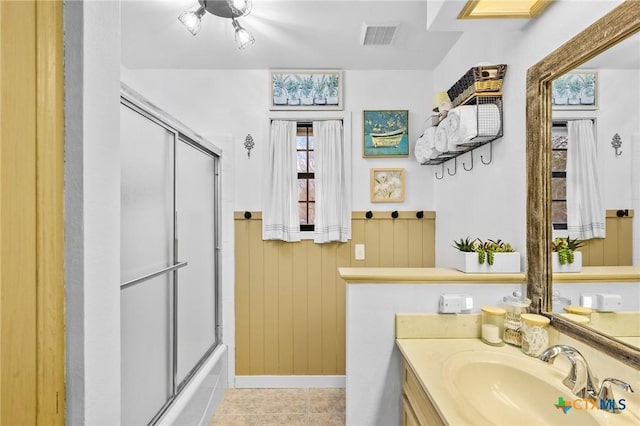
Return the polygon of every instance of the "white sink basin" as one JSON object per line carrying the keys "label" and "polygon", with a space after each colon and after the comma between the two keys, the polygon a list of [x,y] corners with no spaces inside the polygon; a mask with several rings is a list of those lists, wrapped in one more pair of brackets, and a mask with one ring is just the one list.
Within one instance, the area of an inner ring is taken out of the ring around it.
{"label": "white sink basin", "polygon": [[[578,399],[562,382],[569,371],[569,363],[563,358],[559,358],[553,366],[534,358],[524,355],[519,349],[509,345],[498,347],[487,346],[478,339],[398,339],[398,346],[416,374],[419,381],[428,394],[440,416],[451,426],[495,425],[499,426],[552,425],[589,426],[640,425],[640,387],[637,375],[629,374],[618,378],[628,381],[638,393],[630,394],[623,391],[614,391],[617,398],[626,398],[628,407],[618,415],[595,409],[585,409],[582,402],[568,410],[566,414],[555,406],[560,396],[569,403]],[[598,369],[593,372],[598,376]]]}
{"label": "white sink basin", "polygon": [[[566,402],[578,399],[561,383],[566,374],[558,368],[544,363],[536,359],[519,354],[491,351],[469,351],[455,353],[443,362],[443,375],[447,380],[446,388],[459,404],[463,417],[473,424],[516,425],[599,425],[640,424],[640,419],[634,416],[630,409],[617,415],[591,408],[586,410],[585,403],[580,402],[566,413],[555,406],[561,396]],[[623,397],[624,392],[618,392],[618,398]]]}

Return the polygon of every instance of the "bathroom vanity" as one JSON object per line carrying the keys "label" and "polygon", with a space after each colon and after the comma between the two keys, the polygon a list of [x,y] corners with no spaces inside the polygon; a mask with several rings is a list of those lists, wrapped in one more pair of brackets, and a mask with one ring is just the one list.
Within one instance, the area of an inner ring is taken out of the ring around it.
{"label": "bathroom vanity", "polygon": [[[565,402],[579,399],[562,383],[570,368],[569,363],[560,357],[553,363],[546,363],[522,353],[519,348],[508,345],[497,347],[486,345],[477,338],[431,338],[428,331],[420,339],[417,329],[430,330],[441,320],[437,315],[398,314],[396,321],[397,337],[396,344],[402,357],[402,408],[401,419],[403,425],[474,425],[478,424],[559,425],[571,424],[590,425],[629,425],[640,424],[640,395],[615,390],[616,398],[625,398],[627,408],[616,415],[599,409],[583,409],[582,403],[576,404],[567,414],[554,407],[560,396]],[[579,347],[595,375],[602,380],[613,375],[632,384],[638,383],[640,372],[617,363],[604,354],[590,351],[578,342],[573,341],[553,330],[551,344],[568,344]]]}
{"label": "bathroom vanity", "polygon": [[[467,274],[448,268],[339,268],[340,275],[346,281],[346,374],[347,424],[377,424],[398,425],[403,415],[408,423],[418,420],[423,424],[426,413],[441,412],[440,402],[434,410],[416,408],[416,401],[428,402],[425,383],[414,360],[403,365],[403,347],[396,345],[396,338],[411,340],[440,339],[441,344],[469,340],[481,351],[495,350],[479,341],[480,314],[437,314],[439,296],[446,293],[471,295],[476,313],[482,305],[502,305],[504,296],[511,295],[514,290],[523,290],[524,274]],[[625,365],[611,360],[598,369],[599,378],[620,377],[629,380],[633,377],[640,384],[639,372],[622,375],[616,367],[633,370]],[[597,271],[586,267],[578,274],[559,274],[562,281],[573,287],[578,285],[565,280],[602,279]],[[506,346],[497,349],[499,354],[512,353],[528,361],[536,360],[520,353],[518,348]],[[417,313],[433,320],[414,322],[396,313]],[[628,281],[621,275],[618,284],[632,287],[638,283]],[[411,411],[400,412],[403,405],[413,407]],[[587,355],[590,360],[601,355],[595,354]],[[453,424],[447,415],[447,423]],[[403,335],[397,334],[401,327]],[[575,343],[567,337],[569,344]],[[580,352],[588,352],[588,347]]]}
{"label": "bathroom vanity", "polygon": [[[395,345],[396,331],[394,327],[396,312],[408,312],[437,313],[439,296],[444,293],[470,295],[473,299],[474,306],[495,305],[515,290],[523,291],[524,273],[510,274],[467,274],[448,268],[338,268],[346,285],[346,423],[357,425],[374,424],[399,425],[401,390],[400,352]],[[480,325],[478,315],[465,314],[457,315],[436,315],[442,320],[431,335],[444,338],[477,336]],[[415,331],[417,336],[425,331],[418,327]]]}

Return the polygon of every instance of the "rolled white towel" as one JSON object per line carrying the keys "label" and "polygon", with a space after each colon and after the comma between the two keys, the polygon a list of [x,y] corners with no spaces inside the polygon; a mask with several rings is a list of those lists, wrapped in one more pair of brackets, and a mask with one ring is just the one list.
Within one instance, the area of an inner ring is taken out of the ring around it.
{"label": "rolled white towel", "polygon": [[[451,142],[457,145],[468,142],[473,137],[477,136],[477,132],[474,127],[477,126],[476,105],[466,105],[453,108],[448,114],[449,120],[447,128],[448,130],[447,137],[453,141]],[[469,137],[475,130],[476,132],[474,136]]]}
{"label": "rolled white towel", "polygon": [[467,111],[461,115],[460,125],[458,133],[462,144],[468,143],[474,138],[478,136],[495,136],[500,132],[501,126],[500,112],[496,104],[488,103],[487,104],[473,105],[471,114]]}
{"label": "rolled white towel", "polygon": [[447,133],[446,129],[447,123],[447,118],[444,118],[440,123],[437,128],[435,133],[434,142],[434,147],[437,151],[442,152],[447,152]]}
{"label": "rolled white towel", "polygon": [[462,142],[459,136],[458,132],[448,133],[447,135],[447,152],[463,151],[466,149],[464,146],[460,146]]}
{"label": "rolled white towel", "polygon": [[428,159],[426,151],[427,151],[426,142],[423,135],[416,141],[414,149],[414,154],[417,161],[421,164],[425,163]]}
{"label": "rolled white towel", "polygon": [[427,155],[428,159],[434,159],[438,157],[441,153],[434,148],[436,147],[431,147],[431,148],[427,150]]}
{"label": "rolled white towel", "polygon": [[435,139],[436,129],[438,128],[431,126],[433,127],[428,127],[424,132],[422,137],[424,138],[426,147],[429,148],[433,148],[435,144]]}

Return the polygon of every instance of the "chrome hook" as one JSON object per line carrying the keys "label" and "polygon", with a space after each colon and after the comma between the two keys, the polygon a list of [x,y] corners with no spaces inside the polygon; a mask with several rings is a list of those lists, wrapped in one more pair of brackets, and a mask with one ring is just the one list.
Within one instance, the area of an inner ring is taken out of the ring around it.
{"label": "chrome hook", "polygon": [[492,143],[489,143],[490,148],[489,149],[489,161],[487,162],[484,161],[484,155],[481,155],[481,162],[486,165],[490,164],[492,161]]}
{"label": "chrome hook", "polygon": [[454,157],[454,170],[452,174],[449,168],[448,166],[447,168],[447,172],[450,176],[454,176],[457,172],[457,157]]}
{"label": "chrome hook", "polygon": [[435,174],[436,179],[440,180],[443,179],[444,175],[444,163],[445,162],[441,163],[442,169],[441,174],[439,177],[436,171]]}
{"label": "chrome hook", "polygon": [[463,167],[465,171],[471,171],[473,168],[473,150],[470,151],[471,164],[470,168],[467,168],[465,162],[463,162]]}

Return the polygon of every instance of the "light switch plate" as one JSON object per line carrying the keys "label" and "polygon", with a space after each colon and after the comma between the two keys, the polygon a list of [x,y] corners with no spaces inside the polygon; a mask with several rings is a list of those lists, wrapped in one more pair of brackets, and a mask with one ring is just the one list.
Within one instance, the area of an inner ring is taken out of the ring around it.
{"label": "light switch plate", "polygon": [[355,260],[365,260],[365,245],[363,244],[355,244]]}

